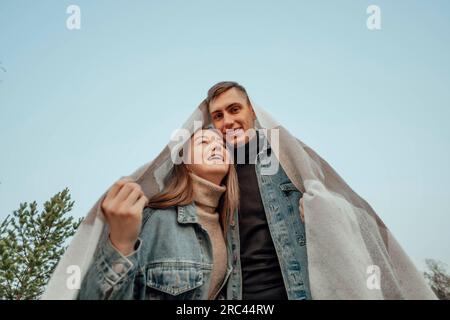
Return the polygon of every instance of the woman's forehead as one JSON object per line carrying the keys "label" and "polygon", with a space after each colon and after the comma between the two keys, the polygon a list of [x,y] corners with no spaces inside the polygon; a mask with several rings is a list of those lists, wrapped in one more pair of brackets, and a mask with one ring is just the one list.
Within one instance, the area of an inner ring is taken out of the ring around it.
{"label": "woman's forehead", "polygon": [[196,132],[193,137],[194,140],[198,138],[203,137],[210,139],[224,140],[223,139],[222,135],[219,130],[215,129],[201,129]]}

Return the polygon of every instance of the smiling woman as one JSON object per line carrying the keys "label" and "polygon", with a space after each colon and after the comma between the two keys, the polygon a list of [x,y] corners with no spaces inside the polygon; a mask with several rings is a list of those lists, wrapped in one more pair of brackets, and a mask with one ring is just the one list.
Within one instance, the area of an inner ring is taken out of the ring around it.
{"label": "smiling woman", "polygon": [[101,246],[95,262],[90,268],[83,282],[79,295],[81,299],[213,299],[218,296],[232,270],[230,252],[225,245],[225,236],[230,220],[238,205],[238,188],[235,168],[228,163],[229,155],[219,134],[213,130],[199,130],[189,139],[183,163],[174,166],[172,173],[168,177],[165,189],[148,200],[143,194],[141,188],[136,183],[121,179],[111,188],[102,204],[109,227],[109,237]]}
{"label": "smiling woman", "polygon": [[215,130],[201,130],[194,134],[193,138],[191,140],[188,151],[184,156],[184,163],[189,171],[195,172],[199,176],[215,183],[219,185],[223,177],[223,173],[228,170],[230,158],[228,153],[225,148],[222,136]]}

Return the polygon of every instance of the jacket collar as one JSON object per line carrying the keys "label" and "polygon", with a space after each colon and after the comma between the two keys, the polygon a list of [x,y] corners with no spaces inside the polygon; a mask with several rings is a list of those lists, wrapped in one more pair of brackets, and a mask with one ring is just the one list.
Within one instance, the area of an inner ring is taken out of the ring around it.
{"label": "jacket collar", "polygon": [[198,223],[198,220],[196,208],[194,203],[192,202],[193,203],[183,206],[177,206],[177,221],[182,224],[194,223]]}

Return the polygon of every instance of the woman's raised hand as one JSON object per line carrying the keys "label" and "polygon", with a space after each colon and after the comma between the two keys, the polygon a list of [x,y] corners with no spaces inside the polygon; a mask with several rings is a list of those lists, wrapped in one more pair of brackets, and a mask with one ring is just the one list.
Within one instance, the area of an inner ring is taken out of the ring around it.
{"label": "woman's raised hand", "polygon": [[148,204],[148,199],[144,194],[140,186],[127,177],[119,180],[111,187],[101,205],[103,211],[109,227],[109,236],[112,243],[123,255],[127,255],[134,251],[134,247],[138,239],[139,234],[141,230],[142,218],[142,214],[144,207]]}

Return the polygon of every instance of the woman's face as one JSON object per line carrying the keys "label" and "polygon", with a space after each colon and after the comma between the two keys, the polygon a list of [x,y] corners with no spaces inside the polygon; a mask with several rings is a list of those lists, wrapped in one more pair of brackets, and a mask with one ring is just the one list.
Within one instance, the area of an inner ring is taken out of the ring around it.
{"label": "woman's face", "polygon": [[194,174],[212,182],[218,184],[220,184],[223,179],[227,174],[229,170],[229,153],[225,148],[222,136],[215,130],[210,129],[206,130],[199,130],[191,138],[188,151],[190,156],[190,158],[186,165]]}

